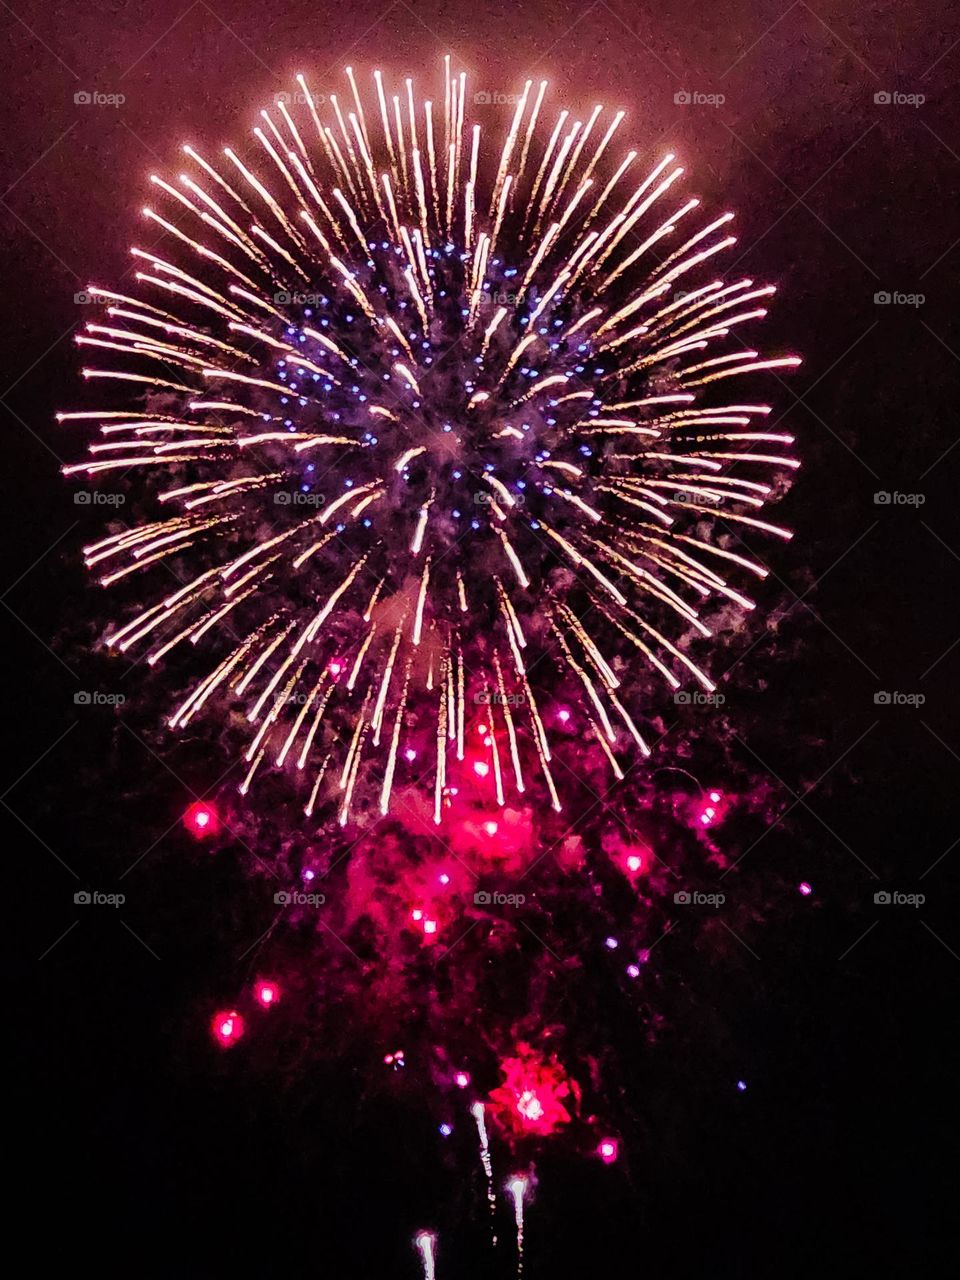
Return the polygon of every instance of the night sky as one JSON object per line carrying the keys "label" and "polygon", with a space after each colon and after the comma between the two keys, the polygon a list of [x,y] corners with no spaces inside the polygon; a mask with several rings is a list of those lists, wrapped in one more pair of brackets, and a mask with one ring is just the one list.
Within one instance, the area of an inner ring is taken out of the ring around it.
{"label": "night sky", "polygon": [[[749,856],[759,880],[748,945],[728,966],[692,944],[664,960],[663,1028],[654,1045],[634,1039],[621,1010],[598,1011],[595,1024],[622,1041],[633,1143],[617,1168],[605,1170],[559,1142],[537,1161],[539,1188],[528,1218],[528,1277],[954,1275],[958,1262],[951,1190],[960,937],[956,911],[960,540],[956,531],[956,289],[960,139],[956,125],[957,36],[948,4],[739,3],[367,3],[33,3],[0,4],[6,47],[1,218],[5,254],[2,392],[6,449],[4,825],[13,945],[14,1053],[21,1076],[6,1097],[23,1144],[8,1162],[18,1194],[14,1229],[38,1274],[89,1266],[108,1276],[403,1278],[421,1274],[409,1237],[423,1222],[441,1221],[440,1280],[510,1276],[512,1260],[488,1254],[474,1146],[439,1148],[429,1099],[368,1086],[360,1057],[331,1057],[294,1021],[249,1060],[217,1052],[206,1029],[210,1009],[247,971],[242,958],[265,926],[232,853],[211,861],[179,828],[179,814],[223,773],[215,744],[178,746],[158,734],[158,708],[131,677],[120,712],[75,703],[77,691],[116,688],[117,673],[93,645],[104,623],[103,598],[83,577],[79,548],[102,528],[103,514],[76,505],[59,467],[80,457],[81,441],[53,415],[77,403],[80,359],[70,337],[88,317],[73,298],[90,281],[112,288],[127,270],[149,172],[164,171],[185,139],[215,146],[242,136],[260,107],[303,70],[322,87],[347,65],[427,78],[449,51],[477,88],[510,94],[530,75],[575,110],[600,102],[627,109],[630,138],[678,154],[708,208],[737,210],[739,268],[780,285],[764,345],[803,353],[804,368],[770,392],[805,466],[775,517],[797,530],[792,543],[770,549],[763,606],[728,655],[728,761],[768,788],[772,820]],[[110,886],[135,862],[123,913],[86,915],[72,903],[79,886]],[[785,907],[762,877],[773,869],[815,890]],[[691,759],[712,760],[709,724],[690,724]],[[923,895],[921,906],[875,903],[877,892]],[[679,92],[723,97],[717,105],[676,102]],[[123,96],[119,104],[75,102],[79,93]]]}

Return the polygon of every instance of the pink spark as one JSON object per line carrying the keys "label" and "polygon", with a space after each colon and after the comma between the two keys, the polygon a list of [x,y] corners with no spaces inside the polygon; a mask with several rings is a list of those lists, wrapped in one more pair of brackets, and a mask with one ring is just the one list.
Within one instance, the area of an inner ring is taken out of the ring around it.
{"label": "pink spark", "polygon": [[255,991],[256,998],[263,1007],[270,1007],[279,1000],[279,988],[274,982],[265,981],[257,984]]}
{"label": "pink spark", "polygon": [[555,1058],[544,1058],[528,1044],[522,1043],[517,1046],[517,1056],[505,1059],[501,1066],[505,1083],[490,1093],[489,1098],[492,1114],[499,1124],[517,1136],[532,1134],[548,1135],[571,1120],[571,1110],[579,1105],[580,1091]]}
{"label": "pink spark", "polygon": [[214,834],[220,828],[216,809],[209,803],[198,801],[188,807],[183,816],[183,822],[189,832],[197,839],[202,839]]}
{"label": "pink spark", "polygon": [[214,1036],[223,1048],[229,1048],[244,1035],[244,1023],[242,1017],[235,1011],[220,1011],[212,1019],[211,1026]]}

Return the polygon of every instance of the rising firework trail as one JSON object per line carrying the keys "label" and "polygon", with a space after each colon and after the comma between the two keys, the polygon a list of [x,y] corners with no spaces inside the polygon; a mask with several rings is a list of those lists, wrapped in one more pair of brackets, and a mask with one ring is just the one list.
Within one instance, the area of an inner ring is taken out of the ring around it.
{"label": "rising firework trail", "polygon": [[376,70],[366,98],[348,67],[348,93],[321,98],[304,77],[261,116],[247,151],[183,146],[183,171],[152,176],[149,250],[135,246],[136,284],[129,293],[89,287],[104,313],[76,339],[98,362],[82,371],[89,384],[117,394],[109,406],[59,414],[60,420],[99,428],[85,460],[64,470],[96,481],[128,476],[146,516],[87,545],[86,563],[102,584],[128,590],[131,612],[106,638],[111,650],[167,665],[190,685],[168,720],[180,732],[202,715],[238,714],[246,726],[241,794],[271,769],[298,777],[306,813],[334,814],[342,825],[370,810],[388,813],[399,788],[423,787],[437,824],[461,775],[486,778],[499,805],[536,787],[557,811],[555,696],[580,705],[586,735],[597,742],[614,779],[629,753],[650,754],[651,680],[715,689],[695,650],[709,641],[720,613],[755,607],[741,580],[767,576],[742,539],[790,532],[759,517],[796,465],[790,436],[764,427],[771,406],[736,386],[800,363],[795,355],[762,356],[739,336],[763,316],[774,287],[715,275],[718,256],[733,244],[730,213],[703,217],[697,199],[678,195],[683,169],[669,153],[649,164],[617,142],[624,115],[596,108],[584,122],[548,108],[545,83],[526,82],[502,136],[469,121],[471,95],[447,58],[440,99],[420,100],[410,80],[394,95]]}

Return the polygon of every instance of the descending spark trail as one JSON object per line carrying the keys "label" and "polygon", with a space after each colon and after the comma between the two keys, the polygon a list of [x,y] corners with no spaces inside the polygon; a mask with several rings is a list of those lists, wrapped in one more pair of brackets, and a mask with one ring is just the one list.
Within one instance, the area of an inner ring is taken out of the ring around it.
{"label": "descending spark trail", "polygon": [[508,1183],[507,1188],[513,1198],[516,1228],[517,1232],[517,1272],[518,1280],[522,1277],[523,1267],[524,1232],[524,1199],[528,1185],[527,1179],[518,1174]]}
{"label": "descending spark trail", "polygon": [[[478,1101],[471,1106],[471,1112],[476,1122],[480,1144],[480,1156],[487,1183],[487,1197],[491,1215],[495,1215],[496,1207],[496,1197],[494,1189],[492,1161],[489,1148],[489,1138],[486,1126],[484,1104]],[[493,1245],[497,1244],[497,1237],[494,1232],[493,1239]]]}
{"label": "descending spark trail", "polygon": [[415,1242],[420,1253],[423,1265],[423,1274],[424,1280],[436,1280],[435,1259],[435,1250],[436,1238],[432,1233],[423,1231],[418,1234]]}
{"label": "descending spark trail", "polygon": [[[308,815],[326,801],[343,825],[376,802],[385,814],[398,788],[422,783],[440,824],[481,690],[497,804],[528,791],[534,773],[559,811],[543,688],[577,701],[615,779],[625,752],[650,753],[643,729],[649,673],[673,690],[690,679],[713,690],[688,641],[710,639],[719,610],[754,608],[738,577],[767,575],[746,544],[761,533],[789,539],[789,531],[758,517],[796,467],[789,434],[763,429],[770,406],[727,390],[733,379],[796,366],[796,356],[761,357],[738,334],[761,317],[774,288],[712,277],[714,257],[732,244],[729,213],[697,225],[698,202],[670,194],[684,171],[669,154],[641,175],[635,151],[611,158],[622,111],[602,126],[599,106],[586,123],[548,114],[544,84],[526,82],[502,145],[466,119],[466,79],[448,66],[442,110],[416,98],[410,80],[393,113],[380,71],[366,104],[348,71],[354,108],[326,120],[302,75],[298,106],[264,111],[248,153],[226,148],[218,162],[185,145],[183,173],[155,177],[146,219],[163,234],[150,251],[134,247],[137,286],[129,294],[89,287],[105,313],[76,339],[104,364],[83,369],[88,383],[122,392],[128,405],[59,414],[60,422],[99,423],[100,438],[67,474],[99,480],[129,477],[155,511],[145,522],[121,527],[85,547],[86,562],[105,587],[148,575],[147,603],[107,637],[110,648],[174,666],[194,650],[210,655],[169,724],[182,730],[202,711],[242,710],[251,732],[242,793],[273,767],[300,778]],[[419,766],[402,753],[414,735]]]}

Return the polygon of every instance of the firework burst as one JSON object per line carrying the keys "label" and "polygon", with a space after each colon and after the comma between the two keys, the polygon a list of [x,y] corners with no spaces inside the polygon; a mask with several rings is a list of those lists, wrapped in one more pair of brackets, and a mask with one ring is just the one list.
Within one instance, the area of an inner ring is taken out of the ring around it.
{"label": "firework burst", "polygon": [[674,190],[683,172],[668,153],[648,168],[635,149],[616,156],[623,112],[549,118],[545,83],[526,82],[505,133],[493,146],[468,118],[468,83],[446,63],[442,104],[418,100],[410,80],[393,96],[377,70],[365,101],[349,68],[345,99],[316,97],[304,79],[261,117],[249,155],[226,148],[216,162],[188,144],[183,174],[152,178],[157,203],[143,212],[162,238],[152,250],[135,249],[137,289],[130,295],[90,286],[106,313],[76,340],[107,359],[84,377],[124,394],[120,406],[58,415],[100,425],[87,459],[65,471],[91,478],[132,476],[151,517],[85,547],[86,562],[103,585],[144,583],[131,617],[106,637],[110,648],[196,674],[195,650],[210,656],[168,721],[178,731],[214,708],[239,710],[250,727],[241,792],[270,767],[301,775],[307,815],[331,801],[342,825],[368,806],[386,813],[399,786],[424,785],[438,824],[461,773],[487,779],[499,805],[536,785],[560,809],[552,764],[558,700],[580,703],[579,725],[599,744],[615,778],[627,751],[647,753],[652,675],[675,691],[687,680],[714,687],[690,652],[729,606],[754,607],[738,581],[766,574],[737,536],[790,533],[757,517],[794,467],[791,437],[762,429],[769,406],[728,390],[760,372],[797,365],[796,356],[763,358],[740,339],[775,289],[714,277],[713,258],[731,245],[730,212],[710,220]]}

